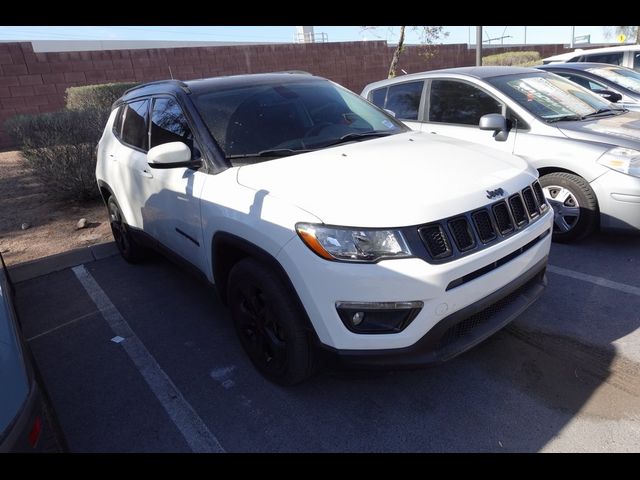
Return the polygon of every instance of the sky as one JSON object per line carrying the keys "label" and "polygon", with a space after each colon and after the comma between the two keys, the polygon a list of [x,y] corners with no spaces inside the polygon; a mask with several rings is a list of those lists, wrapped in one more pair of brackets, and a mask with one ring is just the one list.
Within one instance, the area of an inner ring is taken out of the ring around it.
{"label": "sky", "polygon": [[[0,41],[31,40],[145,40],[235,42],[293,42],[295,34],[295,26],[50,26],[0,26]],[[612,27],[592,26],[485,26],[482,33],[486,44],[515,43],[525,43],[525,30],[527,43],[570,43],[572,28],[575,28],[575,37],[590,35],[590,43],[615,42],[614,36],[606,38],[605,29]],[[314,26],[315,34],[326,33],[329,41],[386,40],[391,43],[396,41],[399,27],[388,27],[364,28],[360,26]],[[442,40],[443,43],[475,43],[475,26],[444,26],[449,35]],[[421,43],[418,33],[408,29],[406,43]]]}

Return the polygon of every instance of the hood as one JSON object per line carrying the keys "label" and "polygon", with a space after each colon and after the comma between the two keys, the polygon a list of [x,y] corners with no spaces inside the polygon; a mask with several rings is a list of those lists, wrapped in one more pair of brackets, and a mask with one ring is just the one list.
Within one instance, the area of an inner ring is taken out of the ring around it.
{"label": "hood", "polygon": [[362,227],[398,227],[420,224],[465,212],[494,201],[487,198],[487,190],[502,188],[508,195],[533,182],[538,173],[520,158],[485,147],[447,137],[419,132],[408,132],[387,137],[360,141],[312,152],[241,167],[238,172],[238,183],[256,190],[264,190],[313,214],[327,224]]}
{"label": "hood", "polygon": [[557,126],[567,137],[575,139],[599,142],[636,149],[640,150],[640,112],[634,111],[630,111],[623,114],[584,121],[559,122]]}

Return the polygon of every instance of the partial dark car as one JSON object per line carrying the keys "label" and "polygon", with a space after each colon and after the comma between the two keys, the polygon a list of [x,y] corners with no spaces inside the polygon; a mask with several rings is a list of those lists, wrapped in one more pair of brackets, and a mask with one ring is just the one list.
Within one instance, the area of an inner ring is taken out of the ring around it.
{"label": "partial dark car", "polygon": [[13,288],[2,255],[0,254],[0,416],[0,452],[33,452],[42,451],[43,445],[42,436],[46,424],[43,410],[42,393],[37,381],[31,359],[21,332],[13,301]]}
{"label": "partial dark car", "polygon": [[556,63],[535,67],[537,68],[557,74],[586,88],[612,102],[632,110],[640,111],[640,72],[621,66],[599,63],[577,63]]}

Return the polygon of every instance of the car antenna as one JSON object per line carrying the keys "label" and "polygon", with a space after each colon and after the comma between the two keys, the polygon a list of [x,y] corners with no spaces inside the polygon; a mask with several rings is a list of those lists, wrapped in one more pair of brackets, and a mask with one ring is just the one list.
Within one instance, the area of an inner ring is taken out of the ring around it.
{"label": "car antenna", "polygon": [[172,81],[174,78],[175,77],[173,77],[170,65],[168,65],[168,67]]}
{"label": "car antenna", "polygon": [[400,70],[406,75],[409,74],[403,69]]}

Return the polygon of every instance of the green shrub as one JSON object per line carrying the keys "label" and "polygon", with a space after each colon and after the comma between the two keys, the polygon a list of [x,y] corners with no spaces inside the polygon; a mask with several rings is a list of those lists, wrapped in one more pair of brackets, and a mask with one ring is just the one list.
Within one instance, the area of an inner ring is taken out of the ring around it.
{"label": "green shrub", "polygon": [[70,110],[34,115],[23,115],[12,118],[5,123],[6,130],[21,146],[22,155],[27,165],[49,188],[53,195],[63,198],[89,199],[99,197],[95,177],[95,148],[100,138],[110,112],[106,110],[90,110]]}
{"label": "green shrub", "polygon": [[127,90],[137,85],[137,83],[112,83],[108,84],[101,84],[66,88],[66,108],[72,110],[95,109],[102,109],[109,110],[114,102]]}
{"label": "green shrub", "polygon": [[486,66],[533,66],[542,63],[539,52],[535,51],[511,51],[498,54],[491,55],[483,57],[482,64]]}

